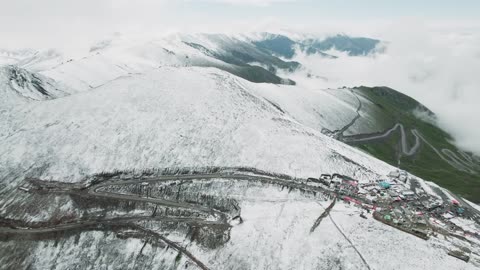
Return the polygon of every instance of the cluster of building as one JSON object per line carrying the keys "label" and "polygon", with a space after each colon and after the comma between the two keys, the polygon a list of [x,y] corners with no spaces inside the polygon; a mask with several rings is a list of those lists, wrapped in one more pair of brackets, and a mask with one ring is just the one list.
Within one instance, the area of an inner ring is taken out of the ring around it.
{"label": "cluster of building", "polygon": [[[447,195],[435,196],[426,192],[418,180],[409,177],[406,172],[399,170],[390,173],[385,179],[378,179],[363,183],[349,177],[338,174],[323,174],[318,178],[309,178],[307,183],[325,188],[347,203],[353,204],[363,209],[361,218],[368,218],[365,212],[371,213],[375,219],[388,225],[426,240],[433,235],[441,234],[462,237],[469,235],[480,239],[479,232],[468,232],[451,221],[456,217],[468,218],[468,212],[456,199],[448,199]],[[457,257],[468,261],[468,253],[463,253]]]}

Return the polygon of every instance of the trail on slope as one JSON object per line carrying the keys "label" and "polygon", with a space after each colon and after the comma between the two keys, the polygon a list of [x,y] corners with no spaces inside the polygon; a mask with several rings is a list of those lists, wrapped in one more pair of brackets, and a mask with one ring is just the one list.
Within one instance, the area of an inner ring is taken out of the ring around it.
{"label": "trail on slope", "polygon": [[[353,248],[355,251],[359,256],[362,261],[367,268],[367,269],[371,270],[370,266],[364,257],[354,244],[343,231],[336,223],[332,217],[331,216],[330,212],[333,207],[334,206],[336,201],[336,197],[335,197],[332,203],[326,208],[325,207],[325,212],[318,218],[311,230],[311,233],[320,223],[321,219],[323,219],[323,217],[328,216],[329,218],[336,228],[342,235]],[[322,207],[323,207],[320,203],[316,202]]]}
{"label": "trail on slope", "polygon": [[356,110],[356,114],[357,114],[352,120],[339,130],[334,130],[332,133],[334,134],[335,138],[339,139],[343,138],[343,133],[347,130],[353,125],[354,125],[357,120],[361,117],[360,112],[360,111],[362,107],[362,103],[360,99],[352,90],[349,91],[354,95],[358,102],[358,106]]}
{"label": "trail on slope", "polygon": [[367,268],[367,269],[371,270],[371,268],[369,264],[368,264],[366,260],[361,253],[354,244],[345,234],[342,230],[336,223],[333,219],[329,213],[328,215],[329,217],[332,222],[336,228],[349,243],[353,248],[359,256]]}
{"label": "trail on slope", "polygon": [[336,202],[336,198],[335,196],[332,202],[319,217],[315,222],[311,228],[310,233],[314,232],[315,230],[320,224],[323,219],[330,214],[331,209],[332,209]]}

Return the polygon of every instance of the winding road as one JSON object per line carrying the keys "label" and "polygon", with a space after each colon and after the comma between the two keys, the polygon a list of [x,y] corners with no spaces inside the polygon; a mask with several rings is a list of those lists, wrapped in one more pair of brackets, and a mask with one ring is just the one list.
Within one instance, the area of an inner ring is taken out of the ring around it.
{"label": "winding road", "polygon": [[340,129],[332,131],[325,130],[327,134],[332,134],[335,139],[351,144],[360,143],[367,143],[384,140],[392,135],[395,131],[399,130],[401,138],[400,137],[401,154],[408,157],[413,156],[419,151],[422,141],[427,145],[443,160],[456,169],[467,173],[474,174],[478,173],[480,170],[480,157],[471,156],[461,151],[458,151],[459,156],[450,149],[438,149],[434,146],[415,128],[410,130],[411,133],[415,139],[415,143],[410,148],[407,142],[407,137],[405,129],[402,123],[397,123],[390,129],[380,132],[362,134],[358,134],[346,136],[342,134],[347,130],[361,117],[360,113],[362,108],[362,103],[360,99],[353,90],[349,91],[354,95],[358,102],[358,106],[356,111],[357,115],[348,123]]}
{"label": "winding road", "polygon": [[397,123],[390,129],[382,133],[374,135],[368,136],[370,134],[362,134],[347,136],[343,137],[343,141],[347,143],[361,143],[372,142],[382,140],[391,136],[393,132],[394,132],[398,129],[400,130],[401,138],[401,145],[402,153],[407,156],[411,156],[415,154],[418,150],[421,144],[420,141],[421,138],[417,135],[416,130],[411,130],[411,131],[415,138],[415,143],[410,149],[408,146],[405,129],[402,123]]}
{"label": "winding road", "polygon": [[475,162],[472,157],[460,151],[458,152],[462,157],[457,156],[451,149],[438,149],[433,145],[416,129],[410,130],[415,139],[414,145],[410,147],[407,142],[407,138],[404,126],[400,123],[396,123],[393,127],[383,132],[366,134],[359,134],[347,136],[343,136],[341,140],[346,143],[352,144],[361,143],[367,143],[384,140],[392,135],[395,131],[399,130],[401,136],[400,141],[402,154],[406,156],[413,156],[418,152],[422,141],[428,146],[444,161],[456,169],[461,171],[473,174],[477,173],[480,169],[480,164],[476,163]]}
{"label": "winding road", "polygon": [[315,193],[321,192],[330,194],[334,192],[324,188],[304,184],[300,181],[265,175],[254,175],[228,172],[224,173],[161,176],[144,179],[108,180],[93,184],[86,182],[82,184],[76,184],[44,182],[37,179],[31,179],[25,180],[32,185],[28,192],[37,192],[41,194],[60,194],[75,195],[85,198],[102,198],[138,202],[144,202],[176,209],[186,209],[208,214],[209,218],[201,217],[194,218],[190,217],[176,217],[156,216],[155,212],[150,216],[134,216],[107,218],[91,217],[87,219],[74,220],[66,223],[55,225],[41,224],[31,225],[17,221],[0,220],[4,226],[0,228],[0,236],[15,236],[22,237],[28,235],[40,235],[52,233],[82,230],[103,230],[113,226],[134,229],[154,236],[158,240],[163,242],[186,256],[202,270],[210,269],[186,249],[156,232],[142,227],[133,222],[147,220],[170,222],[179,222],[204,226],[223,226],[230,228],[230,222],[238,217],[217,209],[202,205],[150,197],[144,197],[134,194],[124,194],[101,190],[112,186],[162,182],[198,180],[205,181],[216,179],[250,181],[279,185],[294,189]]}

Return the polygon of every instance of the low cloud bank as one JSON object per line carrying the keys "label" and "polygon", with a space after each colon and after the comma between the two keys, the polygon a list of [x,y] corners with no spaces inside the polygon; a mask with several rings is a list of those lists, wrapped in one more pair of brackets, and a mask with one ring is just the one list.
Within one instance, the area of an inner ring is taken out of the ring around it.
{"label": "low cloud bank", "polygon": [[299,51],[294,60],[301,62],[306,69],[289,76],[301,85],[310,88],[321,88],[364,85],[369,86],[388,86],[404,93],[418,100],[434,112],[438,117],[438,125],[444,128],[452,134],[457,145],[480,156],[480,31],[469,30],[441,31],[407,26],[390,29],[381,38],[386,41],[382,46],[386,46],[384,52],[362,57],[351,57],[344,53],[332,52],[337,54],[338,59],[329,59],[316,55],[307,56]]}

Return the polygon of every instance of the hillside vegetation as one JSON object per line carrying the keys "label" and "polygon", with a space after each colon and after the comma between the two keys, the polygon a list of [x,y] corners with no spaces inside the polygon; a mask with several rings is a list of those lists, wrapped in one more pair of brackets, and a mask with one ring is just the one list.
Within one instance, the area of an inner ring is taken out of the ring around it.
{"label": "hillside vegetation", "polygon": [[[386,138],[362,142],[348,141],[352,138],[366,137],[370,134],[357,134],[351,137],[346,137],[347,142],[392,165],[397,166],[418,176],[436,183],[474,202],[480,202],[480,165],[479,158],[470,153],[466,153],[459,149],[452,143],[453,139],[449,134],[434,123],[435,115],[417,101],[401,93],[386,87],[359,87],[352,90],[356,94],[372,102],[374,107],[369,109],[374,112],[373,116],[379,124],[379,130],[371,132],[382,133],[382,129],[388,130],[398,123],[402,124],[405,130],[406,144],[407,148],[413,148],[418,137],[414,134],[415,130],[419,134],[418,139],[420,143],[418,150],[411,155],[405,155],[401,150],[401,136],[398,130]],[[420,118],[419,114],[428,116]],[[432,121],[427,120],[429,117]]]}

